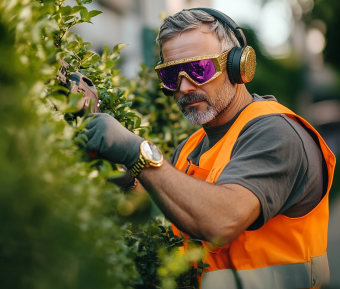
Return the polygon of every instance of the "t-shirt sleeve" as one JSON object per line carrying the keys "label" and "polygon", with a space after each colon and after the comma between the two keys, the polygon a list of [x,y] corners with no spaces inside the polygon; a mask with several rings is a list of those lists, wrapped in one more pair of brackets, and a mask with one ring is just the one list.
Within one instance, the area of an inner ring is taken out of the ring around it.
{"label": "t-shirt sleeve", "polygon": [[261,203],[261,213],[259,217],[248,229],[253,230],[257,229],[264,225],[269,219],[277,215],[296,186],[302,182],[307,170],[308,164],[302,141],[297,133],[284,117],[280,115],[271,115],[269,116],[262,116],[254,120],[243,129],[233,149],[230,161],[217,180],[216,184],[223,184],[232,183],[242,185],[254,193]]}

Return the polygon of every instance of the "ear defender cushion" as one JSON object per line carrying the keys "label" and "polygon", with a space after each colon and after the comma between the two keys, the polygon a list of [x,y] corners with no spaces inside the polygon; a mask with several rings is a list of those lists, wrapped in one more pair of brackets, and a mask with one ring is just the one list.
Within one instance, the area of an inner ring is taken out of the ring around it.
{"label": "ear defender cushion", "polygon": [[227,71],[228,77],[231,83],[234,84],[235,84],[235,82],[233,76],[232,69],[232,65],[236,49],[238,48],[234,47],[230,52],[228,56],[227,63]]}
{"label": "ear defender cushion", "polygon": [[240,68],[241,58],[243,48],[238,47],[234,47],[229,54],[227,64],[227,70],[228,76],[232,84],[242,84],[243,82],[241,78]]}

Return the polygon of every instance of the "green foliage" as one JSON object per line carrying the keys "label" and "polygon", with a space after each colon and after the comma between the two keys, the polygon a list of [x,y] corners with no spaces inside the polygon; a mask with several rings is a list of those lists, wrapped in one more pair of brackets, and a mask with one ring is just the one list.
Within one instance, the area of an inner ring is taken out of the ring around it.
{"label": "green foliage", "polygon": [[[168,97],[164,95],[160,88],[158,78],[153,68],[159,59],[159,49],[157,45],[155,48],[155,63],[150,69],[146,65],[142,65],[142,69],[139,74],[139,78],[137,82],[132,80],[128,82],[128,85],[135,96],[132,108],[136,109],[143,116],[143,122],[150,126],[150,130],[147,130],[146,137],[157,145],[162,151],[166,158],[170,158],[174,150],[179,144],[193,133],[201,127],[189,123],[179,109],[173,97]],[[157,31],[154,32],[154,39],[157,35]]]}
{"label": "green foliage", "polygon": [[[112,51],[106,46],[101,57],[90,51],[90,44],[83,41],[78,35],[68,32],[69,27],[89,21],[101,11],[88,11],[85,5],[91,0],[77,0],[77,7],[63,6],[63,1],[57,0],[34,1],[26,0],[19,1],[5,0],[0,3],[0,87],[2,95],[0,99],[0,113],[2,117],[0,127],[0,229],[0,283],[2,288],[155,288],[174,288],[178,285],[192,286],[191,282],[202,269],[191,270],[188,264],[198,255],[185,258],[177,252],[184,239],[174,236],[157,222],[142,223],[137,231],[136,219],[142,220],[148,217],[149,200],[145,195],[131,194],[124,195],[118,187],[105,180],[120,175],[115,165],[103,160],[94,160],[81,149],[88,140],[77,133],[85,127],[86,123],[81,117],[73,117],[82,94],[71,94],[67,97],[68,90],[55,79],[60,65],[58,59],[63,58],[71,65],[70,73],[79,71],[91,79],[97,87],[102,111],[109,113],[129,129],[142,135],[145,130],[138,113],[131,110],[130,92],[135,88],[120,86],[128,82],[120,76],[117,66],[123,44],[116,45]],[[138,88],[146,93],[141,84]]]}
{"label": "green foliage", "polygon": [[327,0],[329,1],[321,0],[314,0],[314,7],[311,12],[304,16],[305,20],[309,25],[314,20],[321,20],[325,25],[325,36],[327,40],[325,49],[324,53],[325,61],[332,65],[335,69],[339,70],[340,60],[340,56],[338,52],[338,48],[340,43],[338,36],[338,28],[340,24],[340,20],[338,16],[340,9],[340,2],[335,0]]}
{"label": "green foliage", "polygon": [[[168,226],[155,223],[148,223],[140,227],[138,231],[128,236],[126,239],[129,246],[134,248],[134,252],[136,252],[136,259],[137,268],[141,275],[145,285],[135,287],[144,289],[146,284],[148,288],[154,286],[154,288],[189,288],[194,289],[199,287],[197,280],[197,276],[201,276],[205,268],[210,266],[199,261],[195,267],[192,263],[202,259],[202,245],[200,241],[190,240],[184,241],[182,237],[175,236],[172,231],[167,229]],[[190,248],[189,253],[183,256],[177,248],[183,247],[183,242],[187,242]],[[161,262],[165,266],[158,266]]]}

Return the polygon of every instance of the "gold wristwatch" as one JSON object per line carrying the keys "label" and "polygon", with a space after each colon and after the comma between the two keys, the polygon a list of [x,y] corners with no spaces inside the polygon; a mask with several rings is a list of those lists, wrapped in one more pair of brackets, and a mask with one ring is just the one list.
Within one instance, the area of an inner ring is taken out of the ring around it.
{"label": "gold wristwatch", "polygon": [[158,167],[162,166],[163,162],[163,156],[161,152],[156,145],[146,140],[140,144],[140,153],[139,157],[137,161],[134,165],[129,171],[133,177],[137,178],[141,172],[145,167]]}

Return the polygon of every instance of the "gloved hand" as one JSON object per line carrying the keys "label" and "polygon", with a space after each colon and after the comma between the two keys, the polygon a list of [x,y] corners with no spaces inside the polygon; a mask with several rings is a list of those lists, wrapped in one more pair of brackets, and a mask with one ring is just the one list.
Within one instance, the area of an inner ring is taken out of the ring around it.
{"label": "gloved hand", "polygon": [[144,139],[136,135],[128,130],[123,126],[114,118],[108,114],[104,113],[98,114],[89,114],[89,117],[95,115],[94,119],[89,122],[86,127],[87,131],[83,133],[89,138],[85,148],[86,152],[97,151],[99,155],[103,158],[118,164],[124,164],[129,169],[137,162],[140,152],[140,145],[144,140]]}

